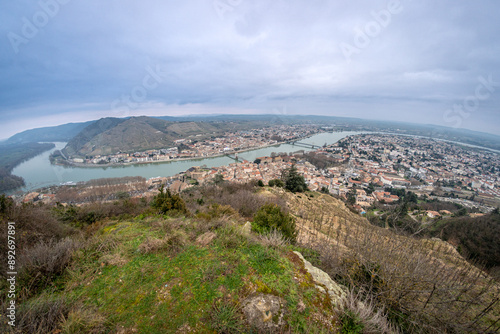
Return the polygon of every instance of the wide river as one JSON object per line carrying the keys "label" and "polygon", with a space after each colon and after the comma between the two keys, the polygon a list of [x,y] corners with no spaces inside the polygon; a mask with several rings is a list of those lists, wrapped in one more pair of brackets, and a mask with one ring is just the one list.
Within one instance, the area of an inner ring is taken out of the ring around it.
{"label": "wide river", "polygon": [[[141,164],[111,167],[97,167],[87,168],[71,167],[52,165],[49,160],[50,154],[55,150],[64,148],[66,143],[57,142],[56,147],[22,163],[13,170],[12,174],[23,177],[26,183],[25,187],[18,190],[28,191],[43,187],[69,182],[89,181],[93,179],[119,177],[132,176],[141,176],[147,178],[162,176],[172,176],[181,172],[185,171],[191,167],[196,166],[218,167],[223,165],[227,165],[235,161],[227,157],[205,158],[201,159]],[[311,151],[308,148],[286,144],[273,146],[240,153],[238,157],[251,161],[255,160],[257,157],[270,156],[272,152],[279,153],[286,153],[295,152],[300,150]],[[316,145],[332,144],[347,136],[360,134],[360,132],[335,132],[333,133],[321,133],[299,141],[301,142]]]}

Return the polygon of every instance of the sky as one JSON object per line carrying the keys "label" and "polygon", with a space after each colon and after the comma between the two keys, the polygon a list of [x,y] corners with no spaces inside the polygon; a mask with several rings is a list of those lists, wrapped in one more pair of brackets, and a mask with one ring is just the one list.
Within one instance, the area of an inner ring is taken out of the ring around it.
{"label": "sky", "polygon": [[328,115],[411,122],[471,129],[500,135],[500,2],[496,0],[471,1],[457,0],[324,1],[274,0],[142,0],[43,0],[37,1],[17,0],[0,3],[0,139],[27,129],[109,117],[148,116],[183,116],[193,114],[225,114]]}

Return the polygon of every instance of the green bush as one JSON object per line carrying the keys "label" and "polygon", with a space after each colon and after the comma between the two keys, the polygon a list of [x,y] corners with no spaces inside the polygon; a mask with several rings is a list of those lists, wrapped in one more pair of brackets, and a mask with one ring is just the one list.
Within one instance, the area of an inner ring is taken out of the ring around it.
{"label": "green bush", "polygon": [[341,318],[342,326],[342,333],[351,334],[362,334],[363,332],[364,327],[361,321],[358,316],[351,311],[348,310],[343,314]]}
{"label": "green bush", "polygon": [[279,187],[283,188],[285,185],[283,181],[279,179],[272,179],[274,180],[270,180],[268,183],[270,187]]}
{"label": "green bush", "polygon": [[168,188],[165,192],[163,184],[160,188],[160,193],[154,197],[152,203],[152,207],[157,210],[161,214],[165,214],[172,211],[177,212],[184,214],[188,213],[184,200],[177,194],[172,194]]}
{"label": "green bush", "polygon": [[260,234],[267,234],[275,230],[276,230],[282,233],[283,237],[290,241],[291,243],[295,243],[297,235],[295,220],[291,215],[282,211],[280,207],[275,204],[265,204],[255,214],[252,225],[252,230]]}

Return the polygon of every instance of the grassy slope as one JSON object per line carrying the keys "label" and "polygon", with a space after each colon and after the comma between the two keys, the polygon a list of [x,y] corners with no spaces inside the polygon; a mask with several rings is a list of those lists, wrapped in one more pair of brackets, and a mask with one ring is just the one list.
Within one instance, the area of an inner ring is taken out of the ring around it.
{"label": "grassy slope", "polygon": [[[107,318],[110,329],[121,328],[131,331],[136,330],[141,333],[174,333],[180,328],[190,328],[199,333],[211,332],[227,318],[229,323],[247,333],[249,329],[242,324],[240,307],[244,298],[257,292],[270,293],[286,299],[288,311],[284,319],[295,332],[328,332],[334,328],[335,321],[329,300],[315,288],[309,275],[304,273],[303,266],[291,252],[290,248],[280,249],[267,248],[239,234],[234,227],[225,227],[216,231],[218,236],[209,246],[201,247],[192,242],[199,230],[196,222],[186,219],[170,219],[155,218],[123,222],[111,222],[100,229],[92,243],[84,249],[79,251],[68,273],[59,283],[61,289],[57,292],[76,305],[84,305]],[[306,305],[305,312],[299,313],[295,308],[301,299]],[[235,311],[226,315],[219,309],[226,306],[234,307]],[[317,319],[331,319],[323,324],[317,323]],[[154,249],[159,240],[165,241],[163,245]],[[149,244],[153,249],[145,251]]]}
{"label": "grassy slope", "polygon": [[[336,314],[327,299],[315,289],[310,277],[291,252],[292,246],[269,247],[264,245],[254,236],[244,236],[239,233],[241,219],[227,216],[206,220],[204,214],[189,218],[141,217],[122,220],[105,220],[90,226],[86,233],[91,237],[74,252],[70,267],[49,288],[35,293],[19,310],[40,309],[37,305],[47,305],[51,301],[63,300],[72,310],[63,314],[65,320],[59,325],[63,332],[155,333],[186,332],[208,333],[230,327],[249,332],[242,321],[241,304],[246,297],[259,292],[281,296],[287,303],[286,322],[293,333],[338,332],[343,314]],[[257,196],[268,198],[278,195],[285,200],[292,213],[297,217],[301,244],[321,252],[321,261],[316,263],[334,279],[357,291],[369,291],[377,307],[383,306],[388,310],[390,320],[400,325],[404,332],[417,332],[424,327],[426,332],[460,331],[465,328],[477,332],[493,324],[500,314],[498,303],[488,310],[487,306],[499,296],[499,286],[476,268],[470,265],[448,244],[438,240],[420,240],[396,235],[390,231],[369,224],[364,218],[347,210],[343,203],[329,196],[317,193],[291,194],[279,189],[263,188]],[[207,231],[214,231],[217,236],[209,246],[201,246],[194,240]],[[296,309],[301,301],[306,305],[302,313]],[[417,329],[409,327],[413,321],[419,325]]]}

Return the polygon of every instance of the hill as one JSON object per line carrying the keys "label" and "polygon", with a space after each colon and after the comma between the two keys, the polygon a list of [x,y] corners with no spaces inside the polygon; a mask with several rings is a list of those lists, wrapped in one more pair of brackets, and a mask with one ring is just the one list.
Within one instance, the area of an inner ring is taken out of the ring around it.
{"label": "hill", "polygon": [[106,131],[113,128],[127,119],[109,118],[103,118],[87,126],[77,134],[71,139],[63,150],[64,153],[71,156],[72,155],[77,154],[92,140]]}
{"label": "hill", "polygon": [[3,143],[8,144],[13,144],[35,142],[67,142],[83,129],[95,121],[88,121],[90,122],[74,123],[70,123],[58,126],[50,127],[38,128],[24,131],[13,136]]}
{"label": "hill", "polygon": [[[451,245],[438,239],[418,239],[397,235],[389,230],[370,225],[367,220],[347,209],[344,203],[328,195],[311,192],[293,194],[278,188],[258,187],[253,184],[225,184],[193,187],[177,196],[163,191],[152,200],[127,198],[108,203],[102,202],[79,206],[15,205],[7,198],[0,198],[1,239],[6,239],[7,221],[16,221],[16,228],[24,232],[15,239],[19,252],[17,285],[22,286],[18,298],[17,331],[33,333],[308,333],[492,333],[499,330],[499,284],[463,259]],[[256,220],[275,226],[283,219],[295,221],[297,242],[284,239],[279,228],[268,233],[256,232]],[[5,333],[9,329],[4,318],[0,324]],[[1,300],[4,309],[7,301],[6,293]],[[7,242],[2,242],[1,251],[6,252]],[[0,265],[3,276],[7,263]],[[1,287],[6,288],[6,280],[2,280]]]}
{"label": "hill", "polygon": [[474,260],[486,266],[498,275],[500,275],[500,215],[497,208],[491,213],[475,218],[467,217],[455,217],[437,222],[433,228],[432,234],[445,240],[457,247],[461,254]]}
{"label": "hill", "polygon": [[128,119],[104,118],[92,124],[84,129],[68,143],[63,152],[69,156],[90,156],[111,154],[119,152],[125,152],[129,153],[151,149],[157,149],[175,146],[175,140],[197,135],[203,135],[202,139],[212,135],[220,129],[221,125],[213,124],[202,122],[172,122],[150,117],[142,117],[132,117]]}
{"label": "hill", "polygon": [[[173,117],[169,116],[157,117],[144,117],[150,120],[145,122],[155,129],[153,118],[171,123],[197,123],[203,130],[212,131],[209,126],[206,130],[203,125],[209,124],[214,127],[224,129],[228,131],[249,129],[272,125],[313,124],[321,124],[332,127],[338,130],[369,131],[380,131],[393,133],[414,135],[440,139],[448,140],[500,150],[500,136],[496,135],[463,129],[456,129],[441,126],[372,120],[344,117],[309,115],[263,114],[255,115],[201,115]],[[7,143],[62,141],[68,142],[82,131],[84,135],[68,148],[68,153],[76,154],[86,142],[103,131],[106,127],[96,132],[100,127],[84,129],[97,121],[92,121],[83,123],[71,123],[58,126],[28,130],[13,136],[0,144]],[[93,145],[97,146],[107,140],[111,139],[116,142],[116,138],[122,138],[120,133],[109,134],[111,138],[95,138]],[[136,132],[133,142],[137,147],[144,147],[135,143],[141,141]],[[182,131],[172,136],[178,139],[186,134]],[[159,142],[169,142],[169,134],[165,133],[166,137]],[[159,138],[151,138],[147,135],[141,137],[153,141]],[[160,126],[160,131],[164,131],[166,126]],[[143,126],[143,130],[147,131],[148,127]],[[196,130],[193,134],[199,134]],[[136,119],[141,117],[132,117]]]}
{"label": "hill", "polygon": [[24,186],[24,181],[21,177],[10,174],[13,168],[24,161],[37,155],[45,151],[52,149],[55,145],[52,143],[18,143],[14,144],[8,144],[0,145],[0,193],[5,192]]}

